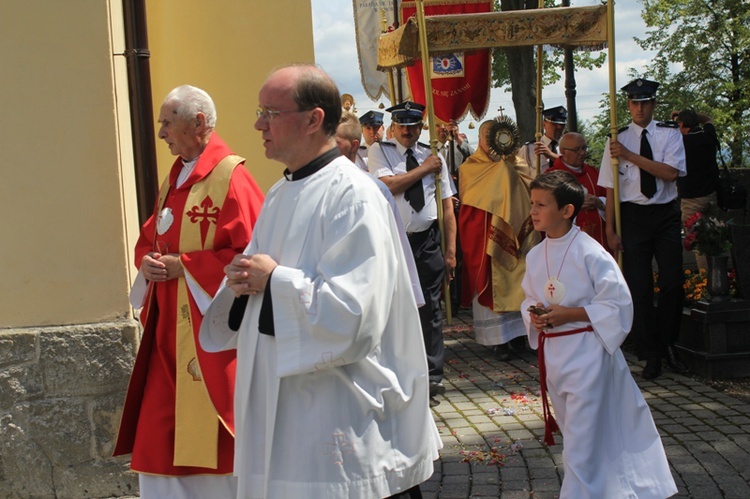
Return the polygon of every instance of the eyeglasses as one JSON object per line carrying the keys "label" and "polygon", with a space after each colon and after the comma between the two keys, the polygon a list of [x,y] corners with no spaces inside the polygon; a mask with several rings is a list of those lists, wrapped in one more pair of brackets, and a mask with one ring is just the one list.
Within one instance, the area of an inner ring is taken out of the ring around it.
{"label": "eyeglasses", "polygon": [[573,148],[569,148],[561,147],[561,149],[573,152],[574,153],[580,153],[581,151],[586,152],[589,150],[588,146],[578,146],[580,147]]}
{"label": "eyeglasses", "polygon": [[261,119],[265,121],[270,123],[272,121],[278,116],[285,113],[297,113],[307,111],[305,110],[273,110],[260,106],[256,111],[256,116]]}

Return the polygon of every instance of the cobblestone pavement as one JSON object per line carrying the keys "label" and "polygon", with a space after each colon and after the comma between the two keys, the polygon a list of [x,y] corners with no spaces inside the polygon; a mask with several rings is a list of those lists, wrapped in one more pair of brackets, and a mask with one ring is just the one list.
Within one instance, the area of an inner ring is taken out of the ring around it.
{"label": "cobblestone pavement", "polygon": [[[511,361],[497,361],[490,349],[474,342],[470,311],[461,311],[445,331],[446,360],[444,384],[448,390],[432,410],[444,444],[433,478],[421,486],[426,499],[490,498],[558,498],[562,477],[562,436],[555,434],[556,445],[548,447],[542,443],[544,430],[535,350],[517,353]],[[652,381],[645,381],[638,375],[645,364],[626,352],[631,370],[649,405],[662,438],[679,492],[675,497],[701,499],[731,498],[750,499],[750,405],[723,394],[700,382],[664,369],[662,376]]]}

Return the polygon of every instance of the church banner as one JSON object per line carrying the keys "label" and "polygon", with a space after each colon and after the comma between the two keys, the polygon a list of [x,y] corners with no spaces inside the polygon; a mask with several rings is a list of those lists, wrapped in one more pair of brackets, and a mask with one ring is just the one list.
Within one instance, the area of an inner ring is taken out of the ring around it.
{"label": "church banner", "polygon": [[378,101],[383,94],[392,101],[387,72],[378,70],[378,39],[384,30],[383,19],[385,15],[385,31],[393,30],[395,23],[393,0],[353,0],[353,10],[358,57],[363,88],[368,97],[374,101]]}
{"label": "church banner", "polygon": [[[480,120],[485,114],[489,102],[490,92],[490,66],[491,62],[490,51],[485,49],[467,51],[454,49],[429,58],[434,113],[437,118],[445,122],[452,119],[461,120],[469,111],[476,120]],[[492,0],[424,0],[424,7],[426,19],[430,16],[442,16],[448,14],[471,14],[491,12],[493,4]],[[426,104],[424,77],[421,59],[407,68],[413,101]],[[416,14],[416,4],[413,0],[401,3],[401,15],[402,23]]]}
{"label": "church banner", "polygon": [[[567,48],[581,48],[600,49],[606,47],[608,32],[607,5],[582,7],[567,7],[429,17],[425,20],[429,50],[433,56],[490,47],[534,46],[544,44]],[[395,31],[381,36],[379,42],[378,65],[382,68],[407,66],[419,57],[419,38],[416,20],[411,19]]]}

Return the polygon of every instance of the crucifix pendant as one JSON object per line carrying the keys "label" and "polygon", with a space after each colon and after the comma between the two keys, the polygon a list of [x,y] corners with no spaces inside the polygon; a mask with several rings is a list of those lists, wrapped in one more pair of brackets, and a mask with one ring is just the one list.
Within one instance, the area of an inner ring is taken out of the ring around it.
{"label": "crucifix pendant", "polygon": [[559,280],[555,277],[550,277],[546,282],[544,287],[544,291],[547,301],[551,304],[557,305],[561,303],[565,295],[565,285]]}

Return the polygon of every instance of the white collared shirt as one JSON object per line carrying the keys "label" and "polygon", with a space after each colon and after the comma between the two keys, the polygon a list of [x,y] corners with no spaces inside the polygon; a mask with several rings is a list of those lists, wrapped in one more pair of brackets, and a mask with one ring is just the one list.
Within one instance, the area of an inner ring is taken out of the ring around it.
{"label": "white collared shirt", "polygon": [[[425,205],[420,212],[416,212],[406,200],[403,193],[394,196],[407,233],[426,231],[437,218],[437,206],[435,202],[435,183],[433,175],[428,175],[422,178],[422,184],[425,197]],[[406,149],[395,138],[371,146],[369,152],[368,165],[370,173],[379,178],[406,173]],[[442,199],[447,199],[455,194],[450,182],[450,178],[444,158],[438,155],[442,164],[441,193]],[[430,148],[418,143],[411,148],[418,163],[422,164],[431,154]]]}
{"label": "white collared shirt", "polygon": [[[650,199],[640,192],[640,168],[630,162],[621,159],[619,165],[619,176],[620,198],[621,202],[630,202],[641,205],[664,204],[673,201],[677,196],[676,181],[667,181],[656,177],[657,190],[654,196]],[[652,120],[646,128],[648,138],[652,151],[654,161],[664,163],[678,170],[678,177],[686,176],[685,154],[682,136],[678,129],[667,126],[657,126],[657,122]],[[638,154],[640,150],[641,135],[643,128],[631,122],[626,129],[618,133],[617,140],[627,149]],[[612,166],[610,152],[610,142],[608,138],[605,148],[599,175],[598,185],[607,188],[614,188]]]}

